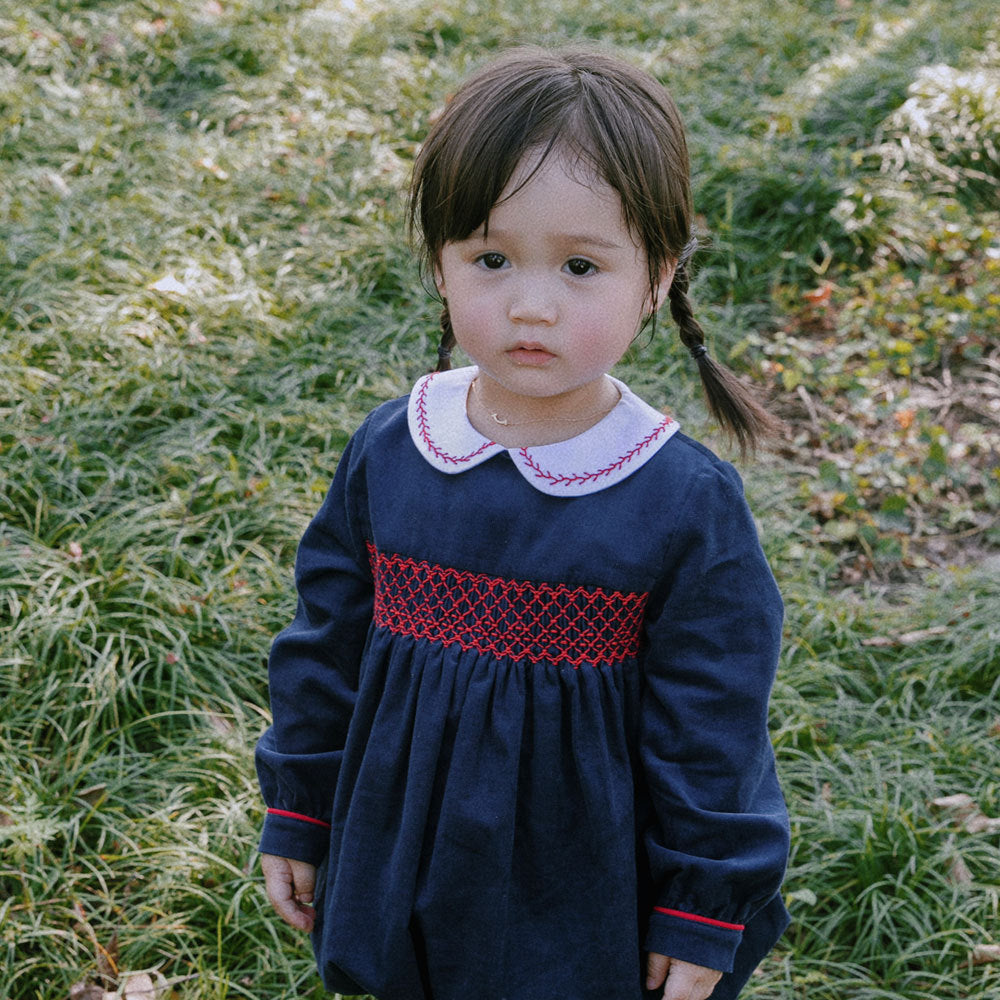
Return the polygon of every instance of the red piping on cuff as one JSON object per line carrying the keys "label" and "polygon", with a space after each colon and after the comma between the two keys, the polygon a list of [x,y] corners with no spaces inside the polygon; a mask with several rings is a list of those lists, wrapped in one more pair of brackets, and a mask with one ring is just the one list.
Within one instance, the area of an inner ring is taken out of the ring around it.
{"label": "red piping on cuff", "polygon": [[272,808],[267,808],[267,814],[275,815],[285,817],[312,823],[327,829],[331,829],[331,824],[315,818],[289,811]]}
{"label": "red piping on cuff", "polygon": [[744,931],[745,925],[740,924],[728,923],[694,914],[687,913],[682,911],[674,910],[661,907],[653,907],[656,912],[695,922],[701,923],[729,930]]}

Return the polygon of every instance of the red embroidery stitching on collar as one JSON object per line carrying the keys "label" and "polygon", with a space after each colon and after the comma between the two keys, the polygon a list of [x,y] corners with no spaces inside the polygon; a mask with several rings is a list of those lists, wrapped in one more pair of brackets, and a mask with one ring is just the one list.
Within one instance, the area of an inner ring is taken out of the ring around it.
{"label": "red embroidery stitching on collar", "polygon": [[421,384],[415,407],[420,435],[421,439],[431,453],[440,460],[447,463],[458,464],[470,461],[487,449],[493,446],[494,442],[488,441],[474,451],[464,456],[454,456],[444,451],[435,444],[430,434],[427,414],[426,399],[428,389],[434,377],[433,372]]}
{"label": "red embroidery stitching on collar", "polygon": [[648,436],[636,444],[630,451],[619,457],[615,463],[598,471],[570,474],[556,474],[541,468],[532,458],[527,448],[521,448],[518,453],[532,471],[536,478],[543,479],[555,484],[566,485],[576,485],[597,480],[619,470],[629,462],[636,458],[641,451],[658,438],[663,431],[674,422],[672,418],[666,417]]}

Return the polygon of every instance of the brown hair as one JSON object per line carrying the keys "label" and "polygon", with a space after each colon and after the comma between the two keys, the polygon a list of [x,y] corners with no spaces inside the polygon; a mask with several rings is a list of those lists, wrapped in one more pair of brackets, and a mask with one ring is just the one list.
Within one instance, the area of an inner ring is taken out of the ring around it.
{"label": "brown hair", "polygon": [[[488,227],[489,213],[501,197],[519,163],[529,150],[542,150],[535,171],[554,149],[588,166],[620,196],[624,220],[646,250],[651,294],[655,295],[663,271],[676,266],[669,294],[670,309],[684,344],[696,359],[711,412],[744,452],[777,424],[730,371],[706,355],[703,330],[694,318],[688,295],[688,262],[697,245],[691,234],[692,208],[688,152],[680,115],[670,95],[653,77],[607,54],[587,48],[514,49],[467,80],[447,105],[427,137],[416,159],[410,192],[409,217],[411,231],[420,231],[428,265],[434,266],[445,244],[466,239],[480,227]],[[438,370],[447,370],[454,337],[445,307]]]}

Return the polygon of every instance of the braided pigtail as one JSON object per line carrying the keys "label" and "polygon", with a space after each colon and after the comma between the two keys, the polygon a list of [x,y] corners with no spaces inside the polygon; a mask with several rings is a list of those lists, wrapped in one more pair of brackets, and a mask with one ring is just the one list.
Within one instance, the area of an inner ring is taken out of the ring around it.
{"label": "braided pigtail", "polygon": [[782,424],[764,409],[751,392],[728,368],[710,357],[704,343],[704,333],[699,323],[695,320],[688,294],[689,280],[686,260],[682,258],[678,263],[668,295],[671,315],[678,326],[681,340],[697,363],[710,412],[726,433],[735,439],[744,457],[755,448],[760,439],[776,434]]}
{"label": "braided pigtail", "polygon": [[456,343],[448,308],[445,302],[442,311],[440,321],[442,334],[438,349],[438,363],[435,371],[440,372],[449,371],[451,367],[451,353]]}

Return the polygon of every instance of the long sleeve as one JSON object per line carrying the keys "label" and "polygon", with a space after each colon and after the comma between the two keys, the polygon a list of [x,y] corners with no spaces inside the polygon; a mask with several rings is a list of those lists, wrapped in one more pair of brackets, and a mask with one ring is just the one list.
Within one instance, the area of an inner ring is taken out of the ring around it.
{"label": "long sleeve", "polygon": [[716,460],[696,471],[677,512],[679,524],[667,547],[663,586],[651,601],[640,731],[640,758],[653,813],[645,841],[656,898],[645,946],[648,950],[729,972],[753,916],[770,902],[757,928],[769,925],[767,949],[783,928],[784,911],[776,897],[785,869],[789,837],[787,813],[777,780],[767,722],[768,704],[781,642],[782,604],[734,468]]}
{"label": "long sleeve", "polygon": [[372,614],[373,584],[365,547],[364,504],[357,484],[364,479],[359,467],[361,430],[345,449],[324,503],[302,537],[297,553],[295,573],[298,600],[295,618],[273,641],[268,664],[272,723],[257,743],[255,758],[260,786],[268,808],[259,850],[313,863],[321,861],[327,850],[334,794],[357,689],[359,665]]}

